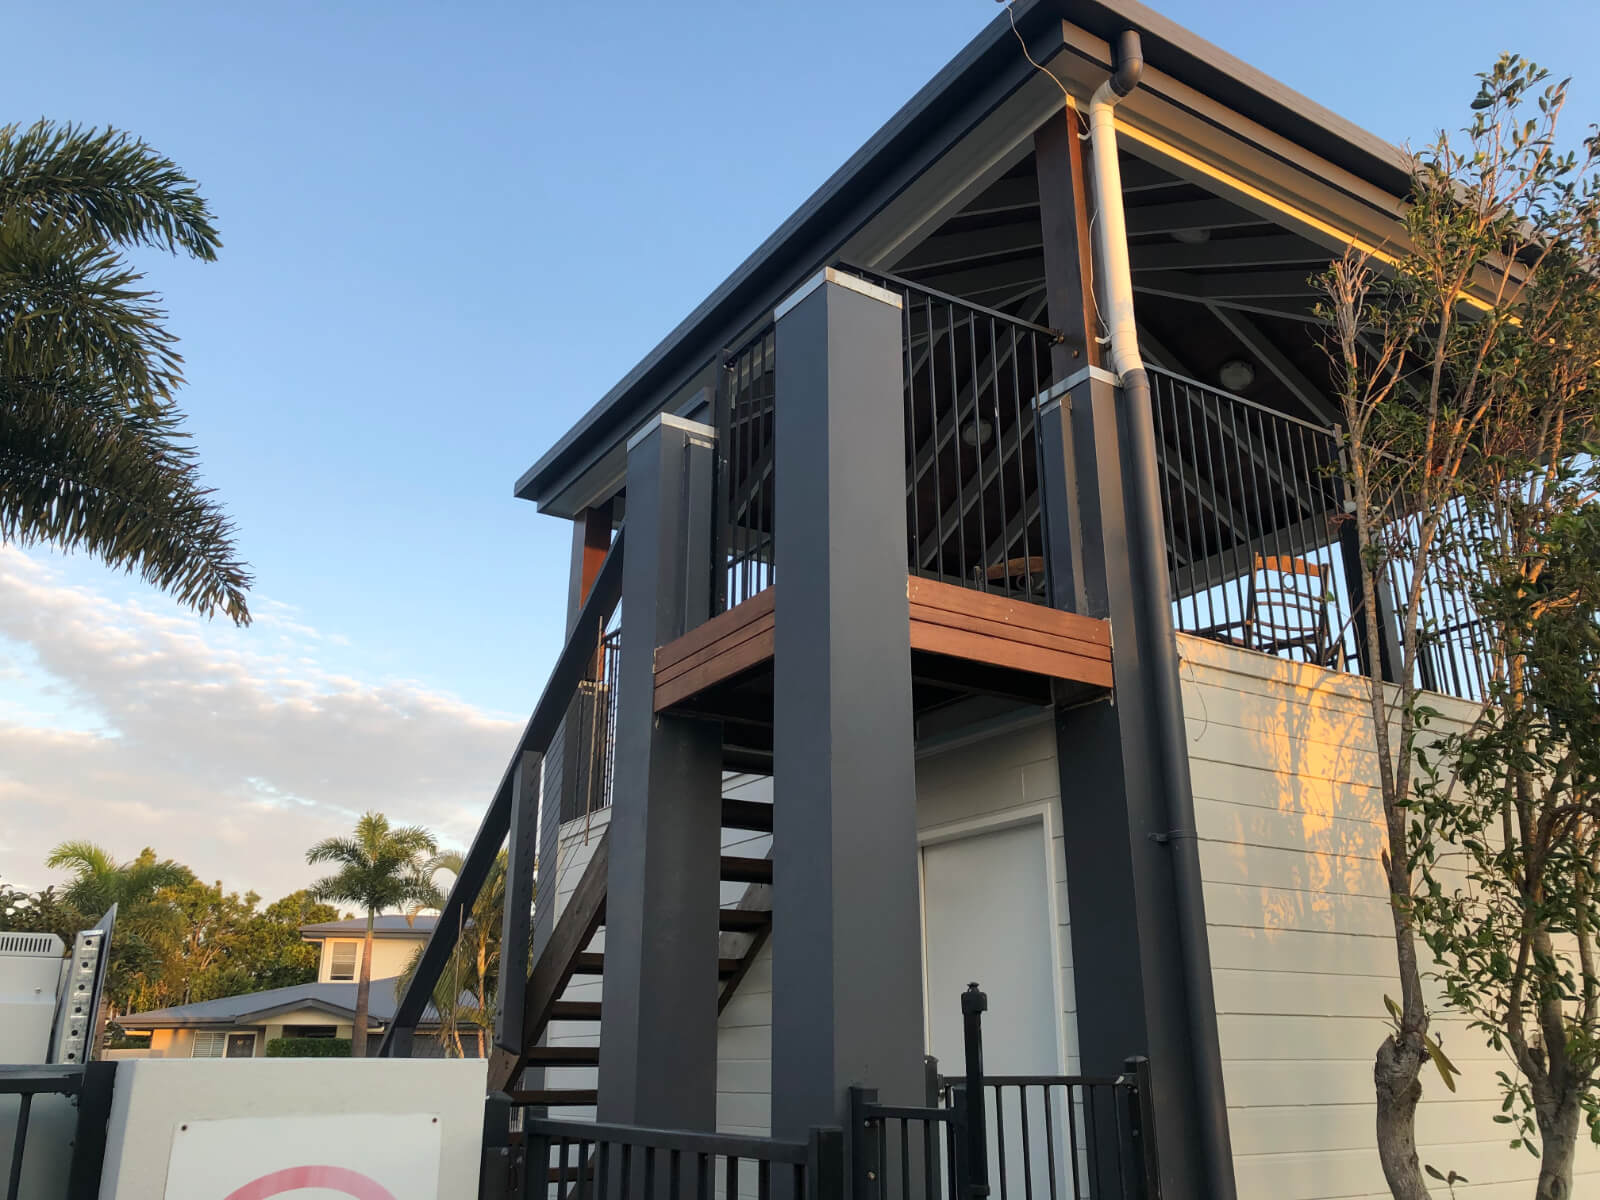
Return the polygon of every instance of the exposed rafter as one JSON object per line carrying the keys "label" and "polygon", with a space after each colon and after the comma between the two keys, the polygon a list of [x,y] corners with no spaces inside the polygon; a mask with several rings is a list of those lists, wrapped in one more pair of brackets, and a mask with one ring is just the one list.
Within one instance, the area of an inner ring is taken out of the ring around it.
{"label": "exposed rafter", "polygon": [[1224,239],[1191,244],[1177,243],[1145,244],[1130,247],[1131,266],[1134,271],[1185,271],[1189,270],[1252,267],[1275,267],[1305,263],[1308,275],[1312,266],[1325,265],[1330,259],[1327,251],[1298,236],[1284,234],[1257,237]]}
{"label": "exposed rafter", "polygon": [[1269,224],[1262,218],[1221,198],[1129,207],[1126,212],[1127,233],[1131,237],[1244,227]]}
{"label": "exposed rafter", "polygon": [[1246,315],[1214,306],[1208,306],[1211,312],[1281,384],[1311,413],[1328,425],[1337,424],[1340,420],[1337,408],[1287,357],[1264,331]]}
{"label": "exposed rafter", "polygon": [[1216,300],[1276,298],[1310,298],[1315,294],[1307,270],[1282,269],[1278,270],[1247,270],[1205,275],[1172,271],[1142,271],[1133,279],[1135,290],[1182,299],[1193,299],[1205,302]]}

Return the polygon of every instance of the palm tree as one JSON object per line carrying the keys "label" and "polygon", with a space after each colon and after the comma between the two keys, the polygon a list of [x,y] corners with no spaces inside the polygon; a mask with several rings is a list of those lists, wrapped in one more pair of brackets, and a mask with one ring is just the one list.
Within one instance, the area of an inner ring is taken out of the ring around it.
{"label": "palm tree", "polygon": [[72,879],[60,896],[86,918],[94,919],[115,904],[119,907],[119,922],[125,922],[142,907],[149,905],[163,888],[182,886],[194,878],[189,869],[170,860],[157,860],[153,850],[146,848],[135,859],[119,864],[108,851],[94,843],[80,840],[61,843],[52,850],[46,860],[46,867],[72,871]]}
{"label": "palm tree", "polygon": [[176,165],[126,133],[41,122],[0,127],[0,539],[82,548],[173,594],[180,602],[208,615],[220,611],[241,625],[250,620],[245,595],[251,579],[236,553],[231,522],[201,480],[173,395],[182,382],[181,362],[156,294],[139,287],[143,276],[124,261],[123,248],[147,246],[212,262],[220,242],[205,201]]}
{"label": "palm tree", "polygon": [[357,821],[353,837],[324,839],[307,851],[308,864],[333,863],[340,869],[314,884],[309,893],[318,900],[356,905],[366,913],[365,937],[358,983],[351,1056],[364,1057],[368,1022],[374,921],[380,911],[426,901],[436,893],[424,872],[425,856],[437,853],[437,843],[430,832],[415,826],[392,827],[385,815],[369,811]]}
{"label": "palm tree", "polygon": [[164,935],[172,933],[179,913],[173,905],[163,902],[162,892],[194,881],[191,870],[171,860],[158,860],[153,849],[145,848],[135,859],[119,863],[106,849],[92,842],[79,840],[59,843],[45,860],[48,868],[69,870],[73,876],[59,898],[76,917],[75,924],[82,928],[116,905],[119,913],[105,974],[107,1003],[98,1014],[94,1044],[98,1047],[108,1010],[121,1011],[161,966],[156,945]]}
{"label": "palm tree", "polygon": [[[469,920],[460,932],[452,958],[435,990],[434,1002],[441,1015],[442,1025],[457,1025],[463,1018],[477,1027],[476,1039],[480,1058],[487,1054],[487,1032],[493,1023],[498,993],[501,936],[506,896],[507,852],[500,850],[472,908]],[[455,850],[436,855],[424,868],[431,882],[438,871],[446,871],[459,877],[465,856]],[[474,996],[471,1005],[462,1005],[459,999],[463,981]],[[442,908],[444,892],[436,888],[427,907]],[[459,1052],[459,1032],[450,1033]],[[450,1016],[448,1020],[441,999],[450,1005]],[[407,981],[415,969],[415,959],[407,973]]]}

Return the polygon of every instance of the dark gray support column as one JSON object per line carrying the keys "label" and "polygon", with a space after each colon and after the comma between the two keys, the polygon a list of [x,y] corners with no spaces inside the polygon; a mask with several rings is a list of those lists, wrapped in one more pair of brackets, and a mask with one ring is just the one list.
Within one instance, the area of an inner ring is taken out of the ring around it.
{"label": "dark gray support column", "polygon": [[772,1127],[776,1137],[799,1137],[811,1126],[843,1124],[850,1085],[875,1087],[886,1103],[919,1104],[923,1094],[922,976],[909,637],[900,300],[896,295],[828,270],[778,307],[776,342],[776,560],[779,572],[775,635],[773,1024]]}
{"label": "dark gray support column", "polygon": [[[1170,621],[1164,633],[1140,628],[1156,605],[1138,605],[1132,468],[1128,446],[1150,414],[1132,411],[1109,372],[1087,368],[1043,398],[1038,414],[1048,528],[1060,528],[1062,505],[1077,505],[1084,539],[1084,579],[1062,581],[1054,602],[1065,609],[1087,600],[1088,615],[1110,617],[1116,702],[1057,708],[1056,722],[1074,975],[1077,980],[1078,1039],[1085,1074],[1119,1074],[1126,1056],[1149,1056],[1164,1195],[1170,1200],[1210,1195],[1206,1183],[1211,1096],[1202,1083],[1206,1057],[1218,1054],[1215,1005],[1207,974],[1202,988],[1187,971],[1180,925],[1199,901],[1180,888],[1173,855],[1193,851],[1194,823],[1186,756],[1181,765],[1183,796],[1173,796],[1163,774],[1162,690],[1153,674],[1177,668]],[[1164,637],[1173,659],[1146,652]]]}
{"label": "dark gray support column", "polygon": [[535,895],[535,869],[539,854],[538,831],[543,755],[526,751],[520,757],[513,782],[501,942],[499,1005],[495,1023],[495,1045],[520,1056],[524,1046],[523,1014],[533,928],[533,906]]}
{"label": "dark gray support column", "polygon": [[709,614],[711,501],[714,430],[664,413],[629,441],[627,477],[628,545],[623,577],[623,619],[605,930],[605,963],[598,1107],[600,1121],[682,1129],[714,1130],[720,886],[721,725],[653,712],[654,649],[704,621]]}

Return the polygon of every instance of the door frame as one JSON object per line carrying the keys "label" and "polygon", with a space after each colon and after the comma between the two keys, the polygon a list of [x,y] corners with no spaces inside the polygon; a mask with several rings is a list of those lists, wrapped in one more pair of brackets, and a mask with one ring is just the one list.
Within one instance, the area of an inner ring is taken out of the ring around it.
{"label": "door frame", "polygon": [[[925,1054],[930,1049],[931,1015],[928,981],[929,944],[928,939],[924,852],[930,846],[1020,827],[1037,826],[1042,839],[1047,885],[1046,909],[1050,931],[1049,944],[1056,1052],[1055,1071],[1064,1075],[1068,1071],[1069,1047],[1063,978],[1060,896],[1064,888],[1064,862],[1057,862],[1056,839],[1059,819],[1054,798],[1021,804],[919,828],[917,854],[920,931],[921,935],[924,1038]],[[1052,1073],[1042,1068],[1040,1074]]]}

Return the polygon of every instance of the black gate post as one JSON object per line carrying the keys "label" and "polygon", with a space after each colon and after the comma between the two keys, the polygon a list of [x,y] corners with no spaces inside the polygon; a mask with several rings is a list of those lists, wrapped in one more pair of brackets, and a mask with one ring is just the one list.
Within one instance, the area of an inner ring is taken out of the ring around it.
{"label": "black gate post", "polygon": [[987,997],[973,981],[961,997],[963,1022],[965,1065],[965,1143],[963,1156],[967,1159],[964,1172],[967,1188],[963,1195],[971,1200],[983,1200],[989,1193],[985,1109],[983,1085],[982,1015],[987,1009]]}
{"label": "black gate post", "polygon": [[510,1123],[511,1101],[508,1094],[497,1092],[488,1094],[485,1102],[480,1177],[478,1193],[480,1200],[503,1200],[510,1195],[511,1173]]}
{"label": "black gate post", "polygon": [[115,1060],[94,1060],[84,1064],[82,1082],[76,1098],[77,1116],[67,1194],[68,1200],[96,1200],[100,1196],[116,1067]]}
{"label": "black gate post", "polygon": [[1124,1064],[1125,1074],[1132,1080],[1128,1096],[1128,1125],[1133,1152],[1134,1182],[1138,1190],[1138,1200],[1161,1200],[1161,1184],[1157,1155],[1151,1070],[1148,1058],[1139,1056],[1127,1059]]}

